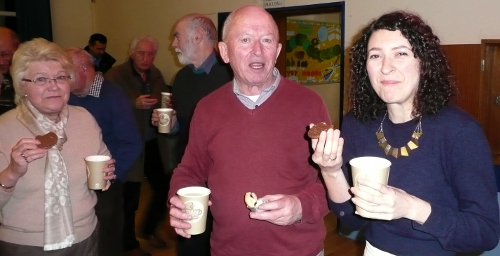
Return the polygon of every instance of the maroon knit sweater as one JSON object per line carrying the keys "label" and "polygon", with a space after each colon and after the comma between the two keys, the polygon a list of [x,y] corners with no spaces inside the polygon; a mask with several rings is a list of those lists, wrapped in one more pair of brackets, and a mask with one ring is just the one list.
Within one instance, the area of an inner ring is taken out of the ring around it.
{"label": "maroon knit sweater", "polygon": [[[282,77],[279,85],[274,93],[261,105],[252,110],[245,107],[237,98],[233,91],[233,83],[230,82],[201,100],[196,108],[190,128],[189,140],[184,157],[174,172],[171,182],[169,198],[173,196],[179,188],[196,185],[203,186],[206,182],[211,190],[212,212],[214,221],[211,239],[212,255],[217,256],[267,255],[272,256],[294,255],[315,256],[321,251],[326,233],[323,218],[328,211],[325,189],[318,178],[318,172],[309,162],[311,154],[310,141],[306,135],[308,124],[323,121],[330,123],[328,112],[322,100],[316,93],[305,87]],[[267,195],[282,194],[297,195],[301,202],[303,213],[301,222],[288,226],[281,226],[248,218],[249,212],[244,203],[245,192],[254,192],[260,197]]]}

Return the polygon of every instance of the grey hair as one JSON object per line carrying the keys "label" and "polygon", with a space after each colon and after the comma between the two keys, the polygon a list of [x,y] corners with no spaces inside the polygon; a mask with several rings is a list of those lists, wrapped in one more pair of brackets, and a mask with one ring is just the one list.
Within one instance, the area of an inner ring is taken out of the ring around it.
{"label": "grey hair", "polygon": [[215,26],[212,20],[204,15],[195,13],[193,14],[189,14],[180,19],[183,20],[187,20],[187,27],[190,34],[191,34],[198,29],[201,29],[204,33],[209,43],[214,44],[217,42],[217,31]]}
{"label": "grey hair", "polygon": [[91,55],[85,50],[79,47],[71,47],[64,50],[69,55],[69,57],[73,59],[76,57],[76,58],[81,57],[90,65],[93,66],[93,60]]}
{"label": "grey hair", "polygon": [[152,36],[148,35],[140,35],[142,36],[138,36],[132,39],[131,44],[130,42],[129,54],[132,54],[136,49],[138,43],[144,41],[153,44],[154,48],[155,55],[158,49],[158,40]]}

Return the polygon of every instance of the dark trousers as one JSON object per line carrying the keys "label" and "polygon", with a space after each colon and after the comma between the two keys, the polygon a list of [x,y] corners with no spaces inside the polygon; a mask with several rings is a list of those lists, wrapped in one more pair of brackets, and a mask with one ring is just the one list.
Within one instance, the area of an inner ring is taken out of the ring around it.
{"label": "dark trousers", "polygon": [[129,251],[139,247],[139,243],[136,238],[135,233],[135,213],[138,208],[139,202],[141,182],[126,182],[124,185],[124,214],[123,237],[123,251]]}
{"label": "dark trousers", "polygon": [[[165,174],[159,152],[158,144],[157,140],[152,140],[145,143],[145,155],[144,174],[151,186],[152,193],[151,198],[145,213],[144,221],[141,222],[142,230],[141,235],[145,236],[155,234],[156,229],[163,219],[166,212],[166,199],[169,186],[169,175]],[[124,219],[123,242],[123,247],[124,251],[129,251],[139,247],[139,243],[136,238],[135,227],[135,214],[139,205],[141,186],[141,182],[126,182],[124,188]]]}
{"label": "dark trousers", "polygon": [[193,235],[188,239],[177,235],[177,243],[176,248],[177,256],[210,256],[210,235],[212,231],[213,219],[212,214],[208,211],[206,227],[206,231],[204,233],[197,235]]}
{"label": "dark trousers", "polygon": [[95,191],[98,199],[95,209],[95,212],[100,224],[99,227],[99,255],[112,256],[119,256],[123,255],[122,248],[123,212],[123,183],[118,180],[116,180],[107,191]]}
{"label": "dark trousers", "polygon": [[78,243],[74,244],[70,247],[62,249],[49,251],[44,251],[43,248],[44,247],[23,245],[11,243],[0,241],[0,255],[5,256],[60,256],[76,255],[95,256],[102,256],[98,254],[98,231],[99,227],[97,226],[93,232],[90,237]]}

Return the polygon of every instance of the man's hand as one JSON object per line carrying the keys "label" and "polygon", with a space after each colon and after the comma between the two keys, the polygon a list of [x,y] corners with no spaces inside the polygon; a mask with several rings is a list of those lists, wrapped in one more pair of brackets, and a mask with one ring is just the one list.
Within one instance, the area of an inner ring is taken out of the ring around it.
{"label": "man's hand", "polygon": [[141,95],[136,99],[135,106],[138,109],[149,109],[153,107],[154,105],[158,103],[158,99],[153,97],[150,95]]}
{"label": "man's hand", "polygon": [[302,208],[300,200],[297,196],[289,195],[285,195],[280,194],[276,195],[267,195],[258,199],[266,199],[270,201],[262,204],[257,208],[262,211],[254,212],[250,213],[250,218],[258,220],[263,220],[278,225],[291,225],[301,220],[302,216]]}

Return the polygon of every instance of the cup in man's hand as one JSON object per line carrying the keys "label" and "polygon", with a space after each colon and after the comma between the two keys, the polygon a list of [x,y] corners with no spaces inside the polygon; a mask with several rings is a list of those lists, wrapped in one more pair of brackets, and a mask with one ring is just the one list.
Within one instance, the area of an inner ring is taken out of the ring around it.
{"label": "cup in man's hand", "polygon": [[171,95],[173,94],[166,92],[161,92],[161,108],[168,108],[172,106],[169,106],[169,104],[171,101]]}
{"label": "cup in man's hand", "polygon": [[169,133],[171,130],[171,125],[173,109],[169,108],[158,108],[160,109],[156,109],[158,114],[159,119],[158,124],[158,132],[161,133]]}
{"label": "cup in man's hand", "polygon": [[186,207],[185,212],[191,214],[191,219],[187,222],[191,224],[191,229],[186,229],[184,230],[186,234],[195,235],[200,234],[204,232],[206,227],[206,222],[208,207],[209,196],[211,192],[208,188],[196,186],[186,187],[178,190],[177,193],[179,197],[184,203]]}

